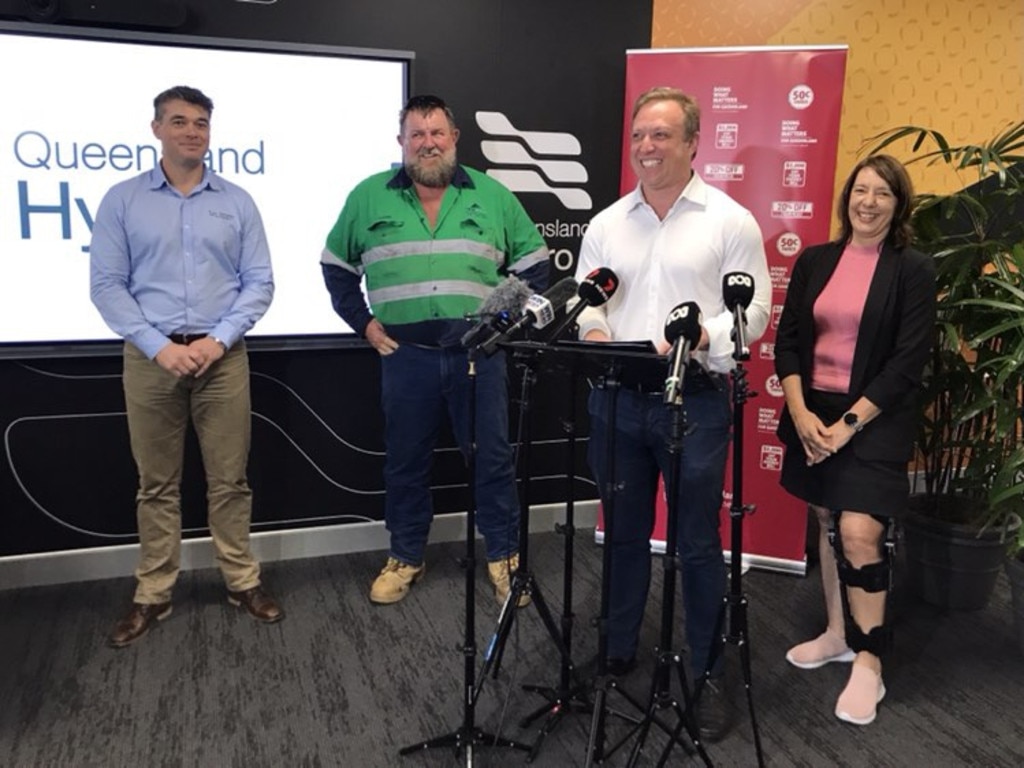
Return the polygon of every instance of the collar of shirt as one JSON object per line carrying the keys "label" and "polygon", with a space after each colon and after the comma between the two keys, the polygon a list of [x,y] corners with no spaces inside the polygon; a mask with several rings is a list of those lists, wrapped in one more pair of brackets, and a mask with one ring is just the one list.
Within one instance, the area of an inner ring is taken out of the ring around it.
{"label": "collar of shirt", "polygon": [[[204,164],[203,177],[202,181],[196,186],[190,194],[208,188],[214,191],[223,191],[224,187],[221,179],[209,167]],[[149,173],[149,188],[154,190],[165,186],[173,187],[167,178],[159,161]]]}
{"label": "collar of shirt", "polygon": [[[388,182],[386,187],[396,189],[406,189],[412,187],[413,181],[406,171],[404,166],[401,166]],[[474,188],[475,186],[471,178],[465,171],[461,165],[458,165],[450,185],[460,188]]]}
{"label": "collar of shirt", "polygon": [[[693,171],[690,179],[679,195],[667,214],[666,218],[670,217],[681,207],[681,203],[685,201],[702,208],[707,207],[708,187],[698,173]],[[630,214],[638,208],[654,211],[644,197],[641,184],[640,182],[630,194],[629,210]]]}

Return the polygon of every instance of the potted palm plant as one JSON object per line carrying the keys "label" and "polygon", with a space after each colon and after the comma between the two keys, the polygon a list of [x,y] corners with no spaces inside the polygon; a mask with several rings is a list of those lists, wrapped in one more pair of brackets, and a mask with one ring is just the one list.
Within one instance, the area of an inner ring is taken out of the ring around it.
{"label": "potted palm plant", "polygon": [[981,144],[952,145],[940,132],[920,126],[895,127],[867,141],[873,153],[910,143],[908,163],[944,164],[962,180],[963,186],[950,194],[919,194],[913,218],[917,246],[935,258],[937,270],[938,309],[935,346],[923,390],[918,446],[920,479],[904,529],[911,585],[929,602],[947,608],[970,610],[986,606],[1007,553],[1023,544],[1019,514],[1024,503],[1024,447],[1021,440],[1024,375],[1024,164],[1024,124],[1021,120]]}

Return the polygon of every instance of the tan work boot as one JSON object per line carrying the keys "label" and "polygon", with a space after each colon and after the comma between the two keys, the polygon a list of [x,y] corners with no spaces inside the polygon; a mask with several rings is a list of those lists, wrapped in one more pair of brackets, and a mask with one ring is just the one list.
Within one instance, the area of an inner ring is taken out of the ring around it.
{"label": "tan work boot", "polygon": [[391,604],[402,600],[408,593],[412,584],[418,581],[425,573],[425,564],[414,566],[407,564],[390,556],[385,566],[373,583],[370,592],[370,601],[379,604]]}
{"label": "tan work boot", "polygon": [[[519,565],[519,554],[515,553],[505,558],[488,562],[488,571],[490,579],[495,588],[495,596],[499,604],[504,605],[510,591],[511,574],[517,570]],[[528,593],[520,593],[517,603],[517,607],[524,607],[530,604],[531,599]]]}

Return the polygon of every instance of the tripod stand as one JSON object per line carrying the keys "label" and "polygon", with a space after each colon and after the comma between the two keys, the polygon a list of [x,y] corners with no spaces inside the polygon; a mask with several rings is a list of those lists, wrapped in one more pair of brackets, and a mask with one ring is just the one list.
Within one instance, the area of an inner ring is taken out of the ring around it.
{"label": "tripod stand", "polygon": [[523,690],[543,696],[546,702],[519,721],[520,727],[527,728],[540,718],[545,716],[545,721],[538,733],[528,762],[533,760],[545,738],[571,713],[592,713],[592,704],[589,697],[589,685],[574,681],[574,668],[571,660],[572,634],[575,619],[572,609],[573,592],[572,577],[575,532],[574,514],[576,449],[576,398],[578,379],[576,368],[570,365],[569,412],[563,423],[563,430],[567,436],[566,455],[566,490],[565,523],[555,525],[556,532],[564,536],[563,571],[563,611],[561,619],[561,636],[563,653],[560,658],[558,688],[528,684],[523,686]]}
{"label": "tripod stand", "polygon": [[[716,623],[715,636],[721,636],[721,642],[713,645],[709,654],[704,674],[697,684],[694,698],[698,701],[704,685],[711,677],[711,671],[726,643],[739,647],[742,671],[758,766],[764,767],[764,759],[752,694],[752,674],[747,615],[748,600],[742,591],[742,548],[744,516],[754,511],[754,505],[743,505],[742,461],[744,428],[744,407],[748,398],[757,394],[749,391],[746,372],[740,360],[745,359],[739,349],[735,356],[737,363],[731,373],[732,381],[733,421],[732,501],[730,507],[731,548],[730,553],[730,588],[723,601]],[[729,613],[729,632],[722,634],[727,608]]]}
{"label": "tripod stand", "polygon": [[517,609],[523,597],[532,597],[530,604],[535,606],[543,623],[560,654],[563,663],[571,666],[570,653],[543,595],[537,588],[537,582],[529,567],[529,520],[531,440],[530,429],[531,391],[536,378],[537,345],[524,343],[506,345],[514,351],[514,357],[522,372],[522,378],[519,407],[519,438],[520,496],[519,565],[511,577],[510,590],[502,607],[495,632],[486,652],[480,675],[480,686],[488,674],[497,677],[509,633],[518,614]]}
{"label": "tripod stand", "polygon": [[[680,731],[684,726],[694,747],[706,766],[710,766],[711,762],[700,740],[693,699],[690,694],[681,654],[672,650],[675,600],[678,568],[677,557],[680,471],[683,438],[686,433],[685,415],[683,411],[681,394],[677,391],[674,399],[667,404],[671,415],[669,439],[667,445],[669,458],[666,487],[668,500],[667,509],[665,552],[662,559],[664,568],[661,621],[661,632],[646,714],[634,730],[637,734],[627,765],[636,766],[652,724],[657,724],[671,736],[661,754],[658,765],[665,765],[675,744],[687,745],[679,740]],[[676,715],[678,725],[674,730],[667,728],[658,718],[658,714],[669,709]],[[675,672],[685,705],[681,707],[678,701],[671,695],[672,671]]]}
{"label": "tripod stand", "polygon": [[476,403],[477,375],[476,348],[470,348],[467,355],[469,381],[469,449],[467,457],[470,498],[466,518],[466,553],[463,565],[465,572],[465,629],[462,650],[464,659],[463,708],[463,719],[461,725],[453,732],[402,748],[399,755],[404,756],[420,750],[448,747],[452,748],[456,755],[463,752],[467,768],[473,766],[476,746],[492,748],[510,748],[530,752],[530,746],[484,732],[475,725],[475,709],[478,690],[475,680],[476,658],[475,629],[475,577],[476,567],[475,548],[476,507],[477,503],[476,482]]}
{"label": "tripod stand", "polygon": [[[625,739],[606,751],[606,721],[609,713],[622,717],[635,725],[641,721],[609,708],[608,700],[610,693],[617,692],[638,710],[643,711],[642,705],[618,686],[616,680],[608,674],[608,622],[611,588],[613,578],[612,551],[616,518],[616,460],[615,441],[618,397],[622,383],[651,390],[665,380],[666,359],[654,352],[653,344],[619,343],[563,342],[561,347],[567,351],[573,351],[589,364],[591,377],[598,380],[600,389],[605,390],[604,469],[605,477],[601,478],[605,541],[602,558],[601,606],[598,627],[597,671],[593,682],[594,696],[591,730],[588,742],[586,765],[590,766],[607,758],[621,746]],[[669,730],[659,719],[659,726]]]}

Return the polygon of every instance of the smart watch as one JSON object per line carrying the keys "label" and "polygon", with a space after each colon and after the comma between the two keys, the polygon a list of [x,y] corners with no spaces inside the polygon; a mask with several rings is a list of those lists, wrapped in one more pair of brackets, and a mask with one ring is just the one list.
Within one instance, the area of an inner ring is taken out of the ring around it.
{"label": "smart watch", "polygon": [[860,432],[863,428],[863,423],[861,423],[857,414],[851,411],[847,411],[842,417],[845,424],[853,428],[855,432]]}

